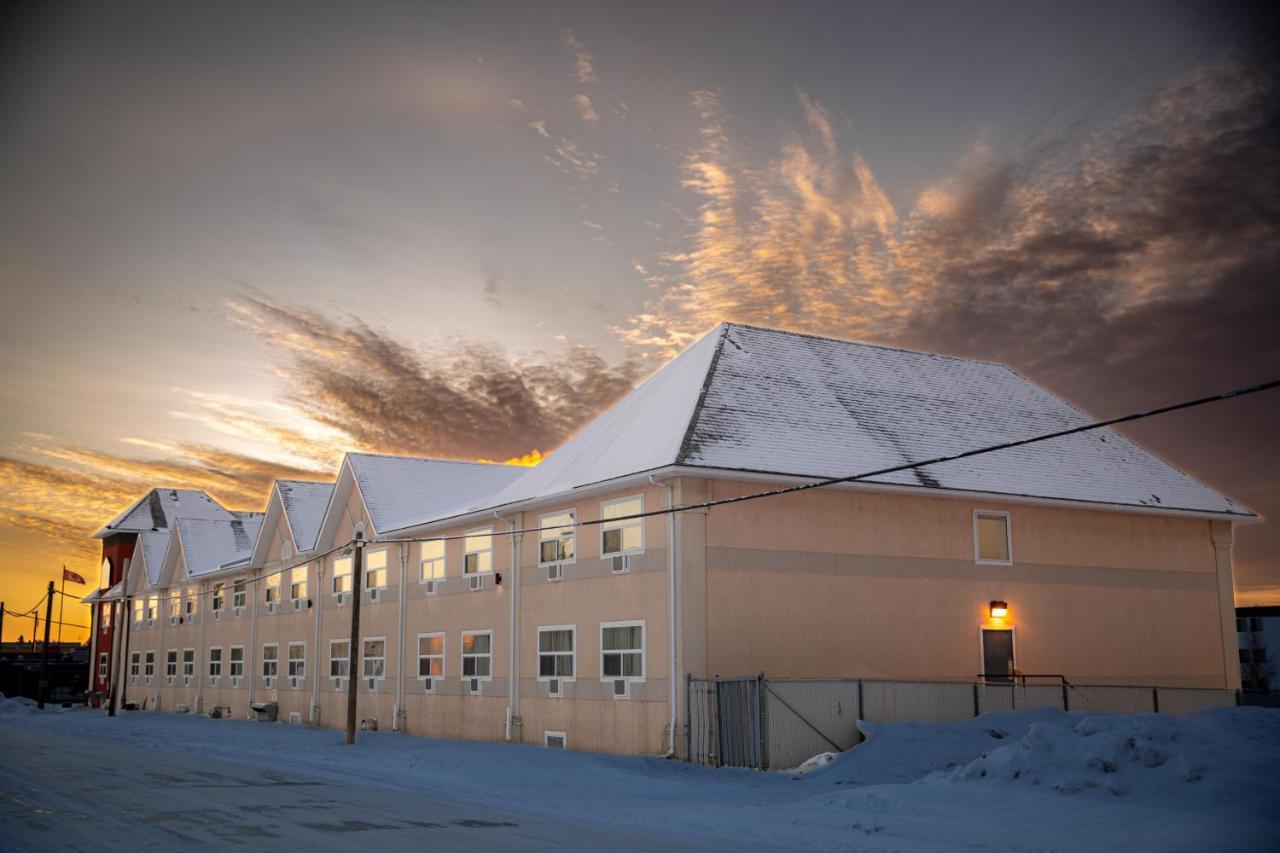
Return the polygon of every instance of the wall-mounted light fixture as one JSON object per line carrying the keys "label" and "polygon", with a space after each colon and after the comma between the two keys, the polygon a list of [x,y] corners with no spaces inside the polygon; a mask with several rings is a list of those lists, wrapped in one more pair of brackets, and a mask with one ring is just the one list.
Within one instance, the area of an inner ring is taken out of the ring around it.
{"label": "wall-mounted light fixture", "polygon": [[1008,606],[1005,601],[997,600],[993,600],[989,602],[989,615],[993,618],[998,619],[1006,617],[1008,612]]}

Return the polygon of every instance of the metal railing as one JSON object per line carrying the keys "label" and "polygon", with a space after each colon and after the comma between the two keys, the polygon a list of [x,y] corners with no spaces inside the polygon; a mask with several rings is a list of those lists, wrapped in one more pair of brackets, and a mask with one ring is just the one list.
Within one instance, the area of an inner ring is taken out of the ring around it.
{"label": "metal railing", "polygon": [[[847,750],[862,740],[857,725],[860,720],[875,723],[902,721],[956,722],[988,713],[1053,708],[1064,711],[1179,714],[1203,708],[1232,706],[1241,702],[1237,690],[1076,684],[1060,676],[1023,676],[1001,681],[908,681],[877,679],[766,678],[763,674],[750,677],[687,679],[687,710],[686,755],[690,761],[717,766],[789,769],[822,752]],[[1032,683],[1039,678],[1058,683]]]}

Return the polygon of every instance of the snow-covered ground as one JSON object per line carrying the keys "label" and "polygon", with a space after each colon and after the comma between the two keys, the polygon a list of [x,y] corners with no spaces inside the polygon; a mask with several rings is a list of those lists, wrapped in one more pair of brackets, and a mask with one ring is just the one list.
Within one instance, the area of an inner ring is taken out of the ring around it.
{"label": "snow-covered ground", "polygon": [[[954,724],[899,723],[867,727],[867,742],[805,774],[712,769],[654,758],[606,756],[495,743],[446,741],[384,733],[362,733],[356,747],[346,747],[336,731],[158,713],[122,713],[116,720],[84,709],[40,713],[22,699],[0,701],[0,754],[14,755],[25,738],[134,749],[140,756],[174,754],[283,772],[295,777],[412,795],[444,808],[461,803],[491,818],[561,832],[570,848],[586,842],[577,833],[670,842],[672,847],[897,850],[991,849],[1008,850],[1178,850],[1275,849],[1280,831],[1280,711],[1256,708],[1216,709],[1179,717],[1070,714],[1050,710],[992,715]],[[29,763],[0,759],[0,792],[11,794]],[[24,802],[38,809],[39,793],[23,789]],[[307,842],[305,824],[284,834]],[[366,847],[373,839],[350,839]]]}

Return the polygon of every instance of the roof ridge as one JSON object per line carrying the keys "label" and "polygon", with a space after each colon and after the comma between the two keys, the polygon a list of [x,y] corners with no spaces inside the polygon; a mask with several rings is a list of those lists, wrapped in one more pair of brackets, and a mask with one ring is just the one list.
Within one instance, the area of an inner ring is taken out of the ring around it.
{"label": "roof ridge", "polygon": [[728,335],[728,330],[732,324],[721,323],[718,330],[720,336],[707,368],[701,388],[675,457],[675,465],[684,464],[691,451],[697,426],[718,365],[721,354]]}
{"label": "roof ridge", "polygon": [[[376,453],[364,451],[346,451],[346,457],[360,457],[394,459],[410,461],[417,461],[444,464],[471,466],[485,466],[511,468],[519,468],[524,466],[514,465],[502,462],[490,462],[461,460],[409,455]],[[324,481],[299,481],[320,483]]]}
{"label": "roof ridge", "polygon": [[972,358],[860,340],[758,325],[746,323],[725,321],[722,325],[810,339],[848,344],[856,346],[906,353],[969,363],[984,364],[1005,367],[1003,362],[986,359]]}

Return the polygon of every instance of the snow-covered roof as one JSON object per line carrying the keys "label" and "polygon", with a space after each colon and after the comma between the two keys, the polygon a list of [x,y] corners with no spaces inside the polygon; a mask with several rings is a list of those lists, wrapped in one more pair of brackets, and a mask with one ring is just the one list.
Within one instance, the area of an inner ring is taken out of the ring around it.
{"label": "snow-covered roof", "polygon": [[101,602],[116,601],[121,599],[124,583],[120,582],[105,590],[98,589],[81,599],[81,604],[91,604],[97,602]]}
{"label": "snow-covered roof", "polygon": [[375,530],[379,532],[404,528],[454,514],[484,497],[501,491],[530,469],[519,466],[358,453],[347,453],[343,470],[349,470],[359,489]]}
{"label": "snow-covered roof", "polygon": [[277,480],[275,485],[295,541],[297,551],[308,551],[314,548],[319,530],[334,487],[332,482],[320,482],[285,480]]}
{"label": "snow-covered roof", "polygon": [[214,519],[232,519],[233,514],[221,506],[202,490],[155,488],[146,493],[101,529],[94,534],[92,538],[101,539],[118,532],[135,532],[171,529],[176,518]]}
{"label": "snow-covered roof", "polygon": [[135,563],[140,559],[145,570],[148,585],[154,587],[159,583],[165,555],[171,536],[171,532],[165,529],[160,531],[146,531],[139,534],[134,559]]}
{"label": "snow-covered roof", "polygon": [[[623,476],[673,466],[819,478],[851,475],[1087,424],[1093,419],[1003,365],[742,325],[722,324],[674,359],[509,487],[470,506],[472,511],[561,494]],[[1061,439],[873,478],[868,482],[943,491],[975,492],[1114,505],[1249,516],[1249,511],[1179,471],[1111,429],[1102,429]]]}
{"label": "snow-covered roof", "polygon": [[240,517],[228,521],[179,518],[176,531],[188,574],[194,578],[213,573],[227,565],[241,561],[250,555],[263,520],[262,513],[239,513]]}

